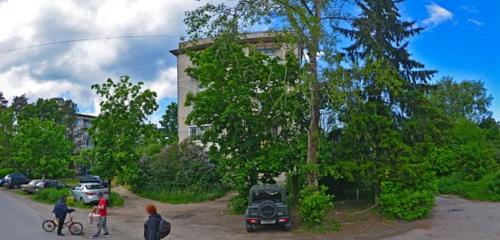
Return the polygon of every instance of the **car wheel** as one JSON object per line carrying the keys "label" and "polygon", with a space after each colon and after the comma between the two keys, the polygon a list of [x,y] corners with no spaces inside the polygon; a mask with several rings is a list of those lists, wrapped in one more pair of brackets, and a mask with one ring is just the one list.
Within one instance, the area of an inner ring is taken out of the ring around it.
{"label": "car wheel", "polygon": [[255,231],[255,224],[246,224],[246,229],[248,233],[251,233]]}

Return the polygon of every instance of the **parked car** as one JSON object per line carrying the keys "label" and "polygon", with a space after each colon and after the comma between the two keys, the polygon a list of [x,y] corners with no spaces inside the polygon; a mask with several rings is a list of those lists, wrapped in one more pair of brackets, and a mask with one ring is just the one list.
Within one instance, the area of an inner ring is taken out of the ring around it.
{"label": "parked car", "polygon": [[80,183],[99,183],[105,187],[108,187],[108,181],[103,180],[98,176],[82,176],[80,179]]}
{"label": "parked car", "polygon": [[61,189],[66,187],[66,185],[56,180],[53,180],[45,179],[36,183],[31,193],[34,193],[42,189],[49,188]]}
{"label": "parked car", "polygon": [[30,179],[25,176],[24,174],[20,173],[15,173],[7,175],[6,175],[3,180],[3,186],[11,189],[14,188],[19,188],[21,185],[26,184],[30,182]]}
{"label": "parked car", "polygon": [[99,192],[103,193],[105,199],[109,200],[109,195],[108,191],[105,187],[98,183],[80,183],[71,189],[71,192],[74,200],[80,202],[84,204],[97,203],[99,199],[97,195]]}
{"label": "parked car", "polygon": [[0,187],[4,187],[3,186],[4,179],[2,177],[0,180]]}
{"label": "parked car", "polygon": [[36,186],[38,183],[44,181],[41,179],[33,179],[35,180],[31,180],[28,184],[25,184],[21,185],[21,190],[27,193],[33,194],[35,191]]}
{"label": "parked car", "polygon": [[287,231],[292,228],[290,209],[286,202],[287,198],[285,189],[277,185],[264,184],[266,185],[256,185],[251,188],[249,194],[249,204],[246,210],[245,219],[246,228],[247,232],[254,232],[257,225],[280,225]]}

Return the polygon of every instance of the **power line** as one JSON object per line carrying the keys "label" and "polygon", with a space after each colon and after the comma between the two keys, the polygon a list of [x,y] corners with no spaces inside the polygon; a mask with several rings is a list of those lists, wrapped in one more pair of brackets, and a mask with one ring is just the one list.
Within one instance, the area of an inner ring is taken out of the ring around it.
{"label": "power line", "polygon": [[183,36],[168,34],[152,34],[150,35],[134,35],[112,36],[101,37],[89,38],[85,38],[66,40],[51,42],[44,43],[15,48],[0,50],[0,53],[7,53],[16,51],[29,49],[57,45],[62,44],[66,44],[78,42],[92,41],[105,40],[119,39],[142,38],[153,38],[170,37],[174,37],[179,38]]}

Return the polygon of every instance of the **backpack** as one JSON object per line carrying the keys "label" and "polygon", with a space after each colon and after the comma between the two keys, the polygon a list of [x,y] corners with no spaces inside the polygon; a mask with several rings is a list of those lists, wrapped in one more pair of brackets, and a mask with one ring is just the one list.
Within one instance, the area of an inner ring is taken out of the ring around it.
{"label": "backpack", "polygon": [[159,225],[159,233],[160,239],[162,239],[169,235],[169,234],[171,230],[171,224],[169,222],[162,218]]}

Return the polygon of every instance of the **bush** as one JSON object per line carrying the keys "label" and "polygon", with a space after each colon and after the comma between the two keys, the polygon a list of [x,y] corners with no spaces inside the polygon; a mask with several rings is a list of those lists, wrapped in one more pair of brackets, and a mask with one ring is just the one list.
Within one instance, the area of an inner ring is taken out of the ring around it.
{"label": "bush", "polygon": [[478,181],[470,181],[464,180],[457,175],[453,175],[448,177],[444,177],[439,180],[439,192],[443,194],[455,194],[465,198],[474,200],[493,201],[500,201],[500,170],[495,173],[488,174]]}
{"label": "bush", "polygon": [[46,203],[50,204],[54,204],[59,200],[62,195],[68,196],[72,195],[68,189],[55,189],[49,188],[47,189],[43,189],[39,191],[38,191],[33,195],[33,199],[37,201]]}
{"label": "bush", "polygon": [[301,198],[299,204],[299,213],[300,217],[304,223],[311,225],[317,224],[321,224],[329,210],[333,208],[333,196],[327,194],[327,188],[323,186],[318,190],[308,187],[300,191]]}
{"label": "bush", "polygon": [[231,200],[230,199],[229,206],[233,212],[234,213],[243,213],[246,209],[248,205],[248,197],[247,195],[239,194],[236,196],[234,196]]}
{"label": "bush", "polygon": [[5,176],[9,174],[14,173],[14,170],[9,168],[0,168],[0,178],[4,178]]}
{"label": "bush", "polygon": [[214,200],[221,197],[225,194],[225,189],[221,187],[214,187],[209,189],[166,189],[152,190],[137,192],[140,196],[159,201],[174,204],[180,204],[187,203],[200,202]]}
{"label": "bush", "polygon": [[391,182],[384,182],[382,185],[382,191],[380,195],[380,204],[384,215],[393,218],[398,218],[410,221],[425,218],[429,215],[435,203],[435,196],[433,191],[421,189],[422,190],[405,189],[398,185]]}

